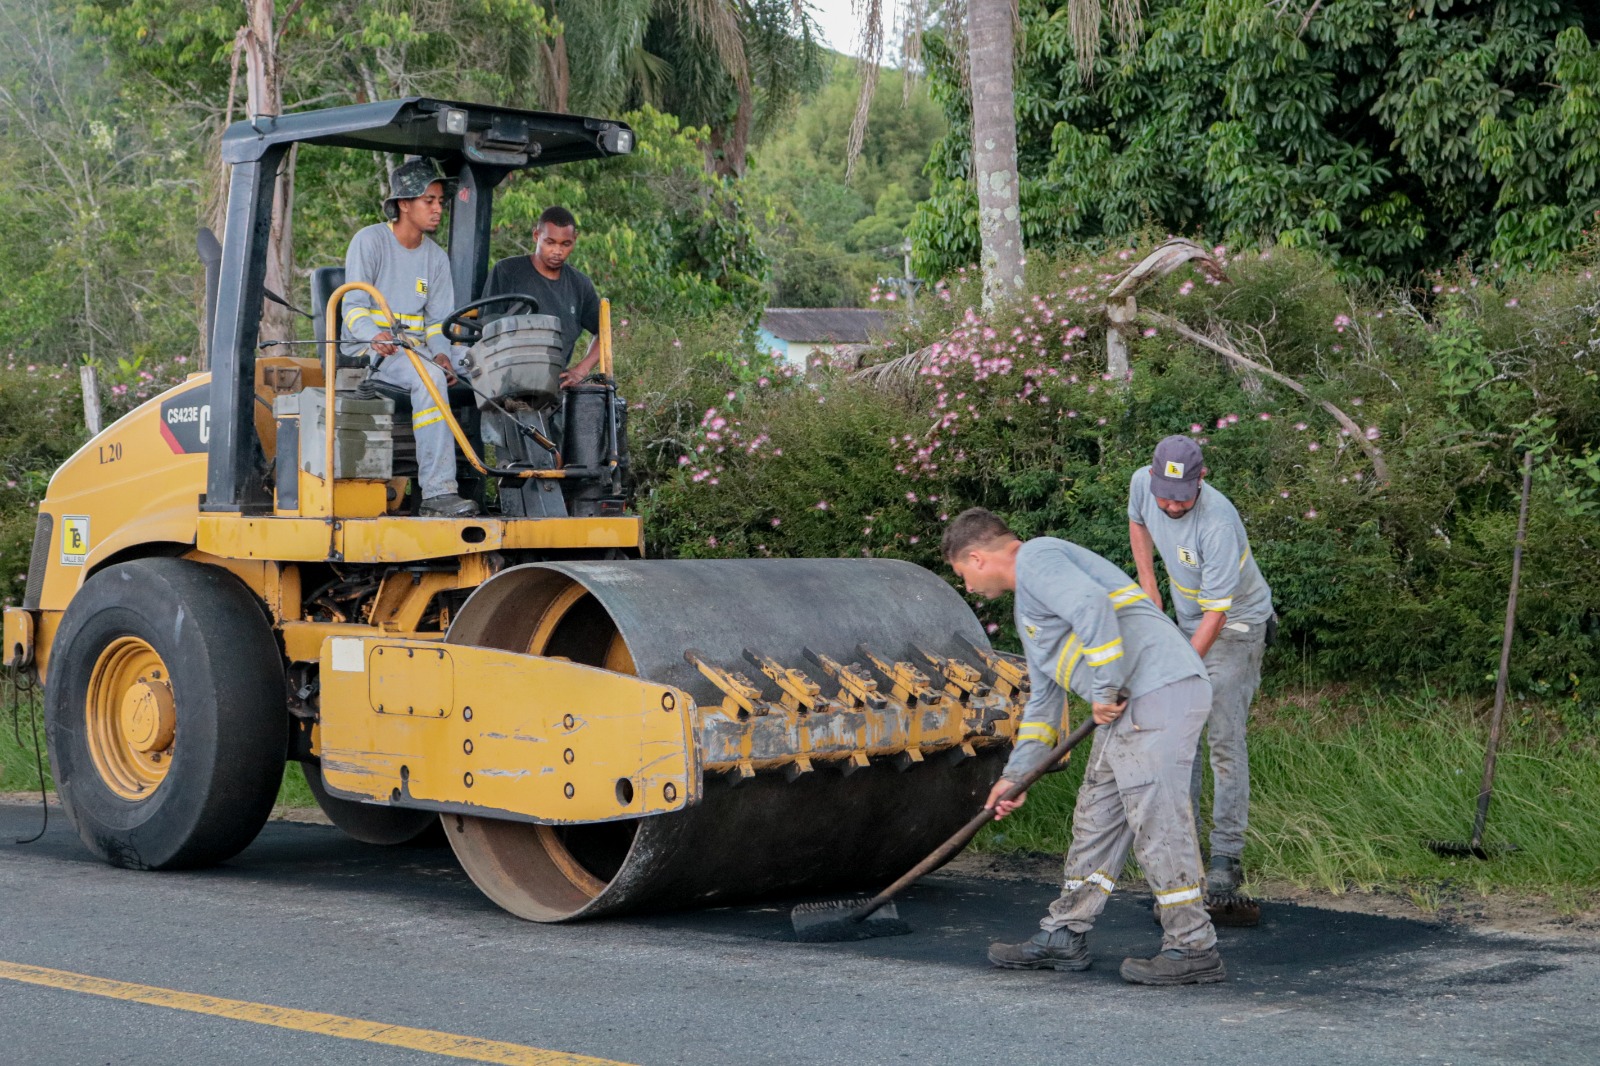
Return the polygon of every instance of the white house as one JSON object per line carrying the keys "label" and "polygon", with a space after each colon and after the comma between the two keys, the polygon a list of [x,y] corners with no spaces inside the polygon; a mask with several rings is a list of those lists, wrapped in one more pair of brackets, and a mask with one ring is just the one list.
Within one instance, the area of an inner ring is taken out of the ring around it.
{"label": "white house", "polygon": [[832,358],[857,356],[870,345],[870,335],[885,328],[887,317],[884,311],[855,308],[769,308],[764,313],[759,325],[759,340],[766,349],[802,370],[810,369],[811,362],[821,354]]}

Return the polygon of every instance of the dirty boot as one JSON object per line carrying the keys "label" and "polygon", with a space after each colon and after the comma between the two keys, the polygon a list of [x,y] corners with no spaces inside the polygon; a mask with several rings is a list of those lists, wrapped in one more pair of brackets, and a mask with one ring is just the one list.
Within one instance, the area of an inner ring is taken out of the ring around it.
{"label": "dirty boot", "polygon": [[995,967],[1008,969],[1048,969],[1077,971],[1087,969],[1091,962],[1084,934],[1064,929],[1053,932],[1040,931],[1028,940],[1018,944],[992,944],[987,957]]}
{"label": "dirty boot", "polygon": [[1226,977],[1225,967],[1218,951],[1214,947],[1201,951],[1191,951],[1180,949],[1167,949],[1149,959],[1125,958],[1120,970],[1122,978],[1129,983],[1158,986],[1222,982]]}
{"label": "dirty boot", "polygon": [[469,517],[479,513],[478,503],[454,494],[444,494],[426,498],[422,502],[419,513],[423,516],[452,517]]}
{"label": "dirty boot", "polygon": [[1235,856],[1213,855],[1206,872],[1207,896],[1226,896],[1236,894],[1244,882],[1241,860]]}

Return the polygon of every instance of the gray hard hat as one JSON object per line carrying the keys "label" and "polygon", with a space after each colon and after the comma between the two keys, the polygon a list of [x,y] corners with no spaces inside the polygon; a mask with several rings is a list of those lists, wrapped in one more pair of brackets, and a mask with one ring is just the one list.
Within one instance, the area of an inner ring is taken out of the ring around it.
{"label": "gray hard hat", "polygon": [[439,171],[433,160],[428,158],[419,158],[407,162],[392,170],[389,176],[390,194],[383,202],[383,210],[386,217],[392,221],[398,217],[397,202],[423,196],[433,182],[445,183],[447,179]]}

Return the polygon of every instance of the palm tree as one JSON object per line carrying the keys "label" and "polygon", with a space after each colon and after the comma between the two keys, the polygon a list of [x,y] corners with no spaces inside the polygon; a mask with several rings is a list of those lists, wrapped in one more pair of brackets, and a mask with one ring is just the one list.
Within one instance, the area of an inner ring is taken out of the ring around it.
{"label": "palm tree", "polygon": [[[945,0],[933,11],[926,0],[907,0],[902,53],[908,60],[915,55],[925,20],[937,16],[958,40],[964,31],[973,134],[972,177],[978,201],[978,218],[985,306],[1003,301],[1021,289],[1024,252],[1019,191],[1013,74],[1019,13],[1016,0]],[[867,108],[875,85],[875,72],[882,45],[884,0],[853,0],[863,19],[862,62],[871,66],[865,77],[849,148],[852,164],[864,141]],[[1081,78],[1090,82],[1102,45],[1103,0],[1067,0],[1073,41]],[[1141,0],[1109,0],[1111,32],[1128,48],[1136,42],[1142,21]]]}
{"label": "palm tree", "polygon": [[821,80],[820,52],[809,13],[795,0],[543,0],[546,12],[561,29],[544,50],[544,105],[596,114],[645,103],[676,114],[687,123],[709,128],[706,169],[728,177],[744,174],[749,145],[786,113],[801,93]]}

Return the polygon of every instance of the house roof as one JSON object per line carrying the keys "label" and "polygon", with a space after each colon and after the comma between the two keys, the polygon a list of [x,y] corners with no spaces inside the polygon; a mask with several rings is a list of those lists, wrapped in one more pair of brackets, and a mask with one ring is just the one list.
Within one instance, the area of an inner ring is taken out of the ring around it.
{"label": "house roof", "polygon": [[760,327],[782,340],[801,343],[829,343],[862,344],[868,341],[869,333],[884,328],[888,314],[879,310],[852,308],[769,308],[764,312]]}

